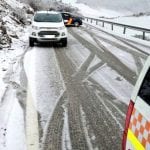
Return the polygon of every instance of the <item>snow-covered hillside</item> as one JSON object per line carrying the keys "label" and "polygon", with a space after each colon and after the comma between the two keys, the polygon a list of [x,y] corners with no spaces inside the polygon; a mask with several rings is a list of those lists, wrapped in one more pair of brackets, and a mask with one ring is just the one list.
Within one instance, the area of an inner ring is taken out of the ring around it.
{"label": "snow-covered hillside", "polygon": [[[150,19],[150,15],[147,11],[147,13],[135,13],[130,15],[126,15],[122,12],[118,12],[110,9],[105,9],[103,8],[99,10],[97,10],[89,6],[82,3],[77,3],[73,5],[74,7],[78,8],[79,13],[86,17],[97,18],[98,18],[114,22],[123,24],[135,26],[140,27],[146,28],[150,29],[150,23],[149,25]],[[140,38],[142,38],[142,32],[135,31],[128,29],[127,32],[127,36],[132,36]],[[115,33],[123,34],[123,29],[121,28],[115,27],[113,31]],[[111,26],[108,24],[104,26],[106,29],[111,30]],[[148,32],[146,35],[146,39],[148,40],[150,39],[150,35]],[[93,26],[94,25],[97,23],[93,22]],[[100,25],[99,25],[97,26],[102,26]]]}
{"label": "snow-covered hillside", "polygon": [[128,15],[126,15],[122,12],[118,12],[114,10],[102,8],[98,10],[95,9],[89,6],[82,3],[77,3],[73,5],[74,7],[78,8],[79,14],[80,12],[83,16],[87,17],[96,18],[100,18],[111,21],[118,23],[120,23],[130,25],[146,28],[150,28],[150,23],[149,25],[150,19],[150,13],[146,12],[148,13],[140,13]]}
{"label": "snow-covered hillside", "polygon": [[127,14],[128,13],[135,13],[144,12],[148,12],[150,11],[149,7],[150,9],[150,1],[148,0],[78,0],[77,2],[86,4],[90,6],[99,10],[103,9],[101,8],[109,9],[125,13]]}
{"label": "snow-covered hillside", "polygon": [[80,13],[84,16],[92,17],[94,18],[105,17],[110,18],[114,17],[123,16],[124,14],[120,12],[118,12],[111,10],[103,8],[99,9],[96,9],[92,8],[89,4],[89,6],[82,3],[76,3],[72,5],[77,8],[78,8],[79,12]]}

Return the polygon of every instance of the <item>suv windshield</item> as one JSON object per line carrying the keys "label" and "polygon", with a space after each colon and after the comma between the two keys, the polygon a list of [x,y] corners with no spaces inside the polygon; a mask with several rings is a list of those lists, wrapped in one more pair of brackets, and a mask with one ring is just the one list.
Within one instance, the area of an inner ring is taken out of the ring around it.
{"label": "suv windshield", "polygon": [[61,14],[57,14],[43,13],[37,13],[34,18],[34,21],[37,22],[61,22],[62,21],[62,17]]}

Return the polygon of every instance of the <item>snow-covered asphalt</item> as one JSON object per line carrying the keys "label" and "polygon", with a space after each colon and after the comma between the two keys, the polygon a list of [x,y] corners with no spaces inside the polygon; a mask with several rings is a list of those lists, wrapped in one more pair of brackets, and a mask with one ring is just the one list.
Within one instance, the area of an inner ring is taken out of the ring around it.
{"label": "snow-covered asphalt", "polygon": [[140,71],[147,56],[143,53],[130,42],[124,42],[103,32],[97,31],[89,26],[90,27],[72,28],[68,28],[69,34],[69,40],[68,47],[66,48],[38,45],[31,49],[27,54],[27,70],[31,64],[30,69],[33,71],[27,71],[30,89],[33,90],[34,100],[37,111],[39,124],[38,128],[40,134],[39,139],[41,150],[70,149],[76,150],[99,149],[121,149],[121,143],[122,133],[124,126],[124,122],[127,105],[130,99],[131,92]]}
{"label": "snow-covered asphalt", "polygon": [[[23,83],[26,82],[27,99],[24,101],[26,108],[22,108],[25,110],[24,123],[25,130],[22,129],[26,136],[22,138],[27,145],[24,149],[37,150],[37,148],[44,150],[103,150],[110,149],[117,150],[121,150],[121,142],[124,125],[125,115],[133,87],[147,57],[146,53],[142,53],[145,49],[149,50],[150,47],[142,45],[138,45],[133,42],[124,40],[120,38],[111,35],[87,25],[83,25],[82,27],[76,28],[68,28],[69,35],[68,40],[68,45],[65,49],[58,46],[38,44],[31,48],[29,48],[25,55],[23,65],[22,63],[23,70],[21,74],[20,79]],[[21,150],[17,148],[14,150]],[[3,111],[1,108],[0,113]],[[12,101],[8,103],[13,103]]]}

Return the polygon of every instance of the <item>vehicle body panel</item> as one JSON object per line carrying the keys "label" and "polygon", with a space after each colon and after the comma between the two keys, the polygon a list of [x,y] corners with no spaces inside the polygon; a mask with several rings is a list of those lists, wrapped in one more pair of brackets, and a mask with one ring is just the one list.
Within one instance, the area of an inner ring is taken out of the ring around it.
{"label": "vehicle body panel", "polygon": [[[135,86],[131,97],[131,101],[133,101],[134,105],[131,116],[127,133],[127,137],[126,142],[125,149],[122,150],[150,150],[150,57],[149,57],[146,62],[139,76]],[[142,98],[142,94],[148,96],[148,102],[146,98]],[[125,116],[128,117],[130,116]]]}

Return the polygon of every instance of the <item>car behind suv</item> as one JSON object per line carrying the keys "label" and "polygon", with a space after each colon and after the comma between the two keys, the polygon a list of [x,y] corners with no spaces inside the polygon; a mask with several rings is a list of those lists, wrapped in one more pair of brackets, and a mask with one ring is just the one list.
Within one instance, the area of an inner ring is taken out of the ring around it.
{"label": "car behind suv", "polygon": [[32,27],[31,32],[29,38],[29,44],[31,47],[35,45],[33,44],[36,42],[57,42],[62,43],[62,46],[67,46],[67,30],[64,24],[64,22],[62,18],[62,16],[59,12],[49,11],[39,11],[35,13],[32,23]]}
{"label": "car behind suv", "polygon": [[64,22],[66,26],[72,25],[78,27],[81,25],[82,25],[82,17],[77,16],[67,12],[61,12],[62,16],[64,20]]}

